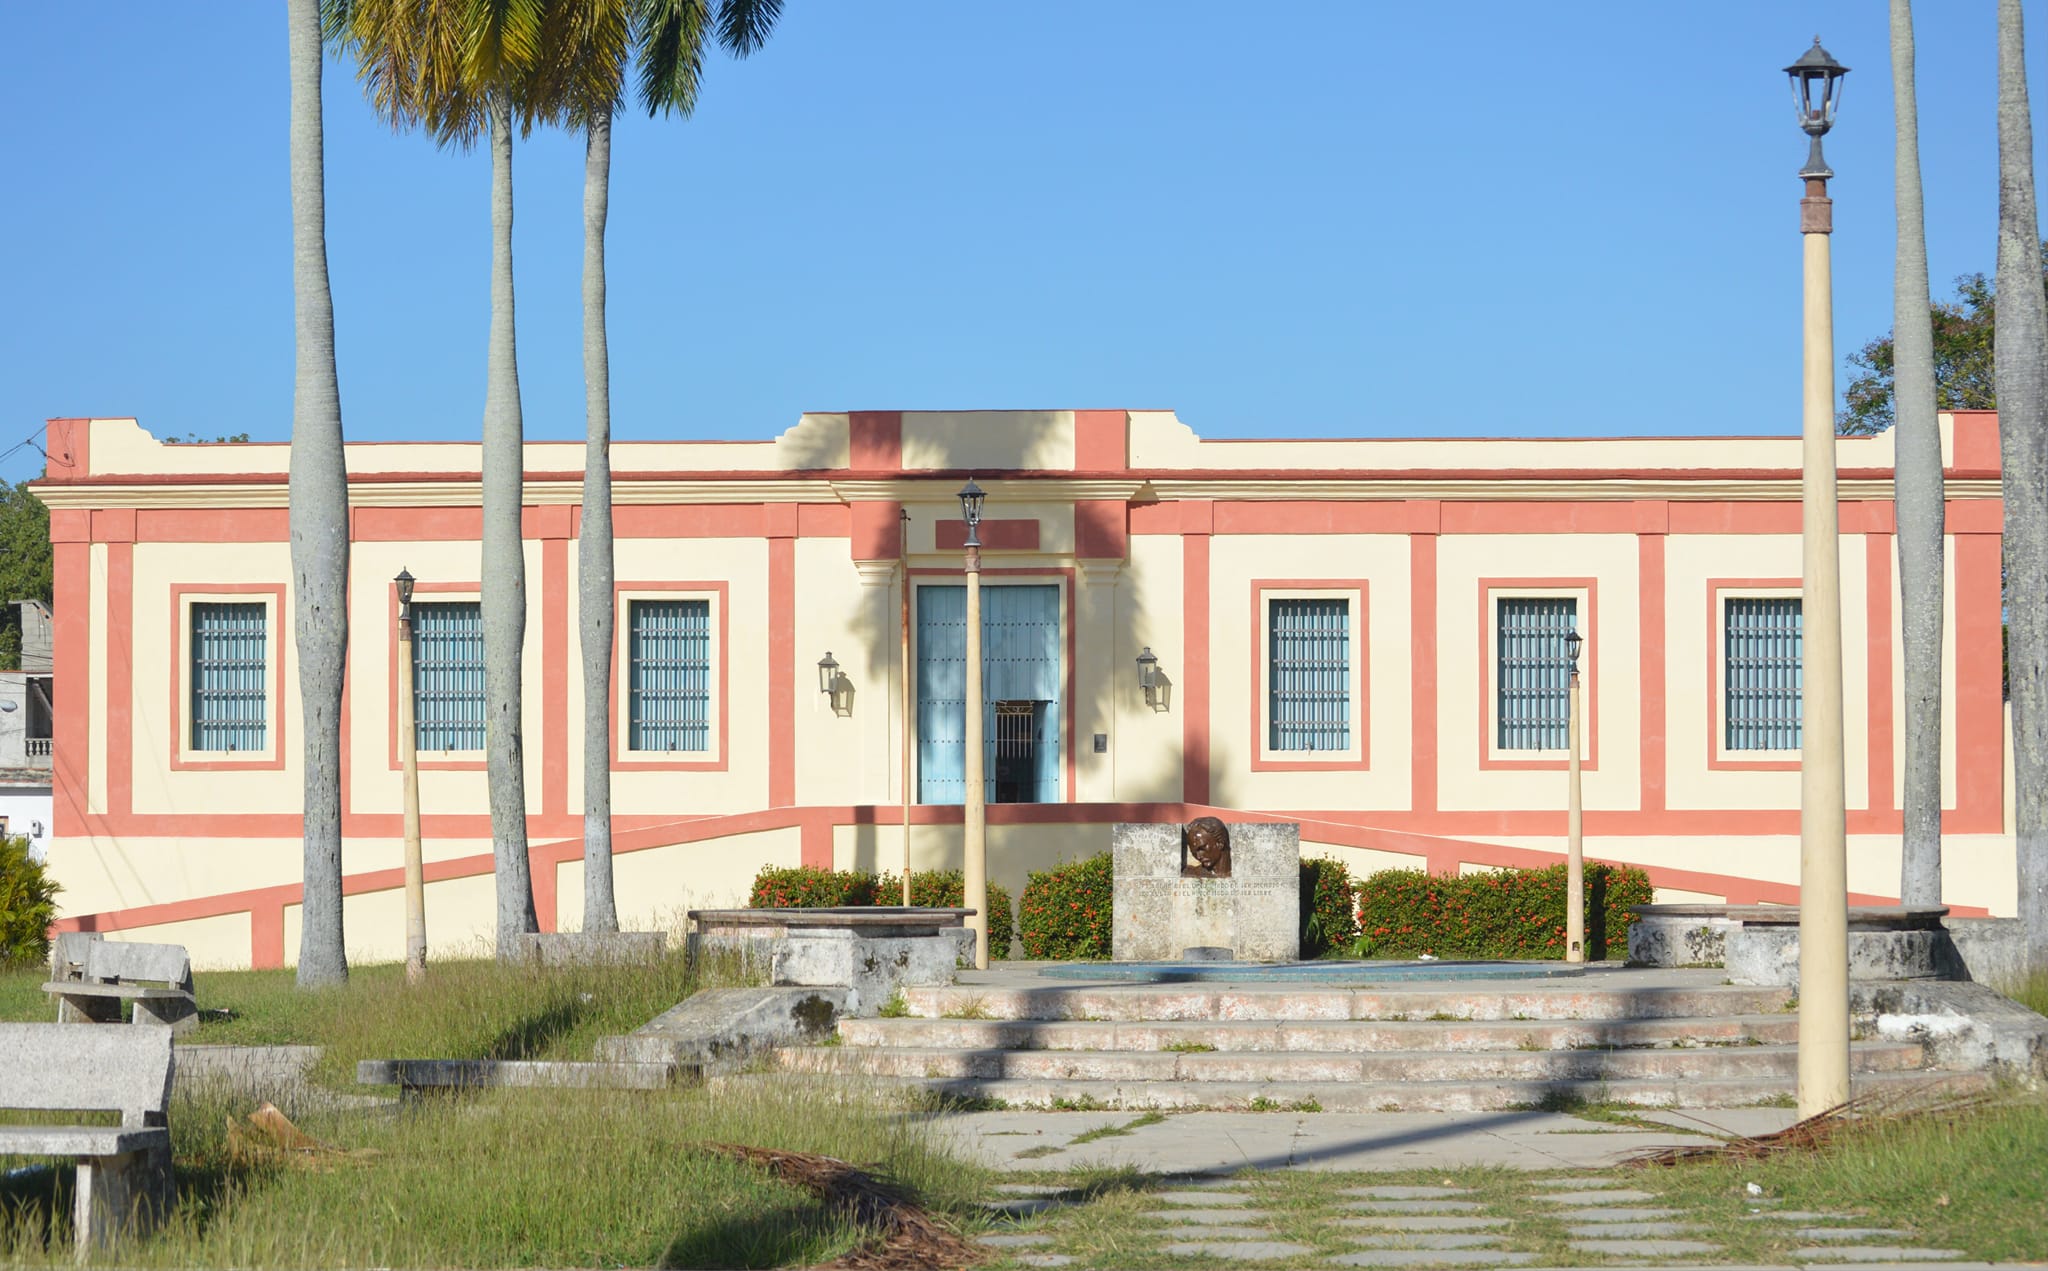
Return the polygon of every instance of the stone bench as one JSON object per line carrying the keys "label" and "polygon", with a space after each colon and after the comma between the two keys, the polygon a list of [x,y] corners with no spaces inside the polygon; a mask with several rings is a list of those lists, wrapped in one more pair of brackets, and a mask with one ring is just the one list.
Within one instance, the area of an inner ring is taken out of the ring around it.
{"label": "stone bench", "polygon": [[624,1090],[656,1090],[668,1088],[685,1074],[677,1064],[657,1062],[597,1062],[467,1059],[371,1059],[358,1061],[356,1079],[359,1085],[398,1086],[401,1102],[410,1102],[426,1092],[451,1092],[501,1088],[570,1088]]}
{"label": "stone bench", "polygon": [[42,986],[45,993],[56,999],[58,1023],[123,1023],[163,1025],[180,1035],[196,1027],[198,1020],[190,962],[184,946],[103,940],[97,933],[61,933],[52,944],[52,978]]}
{"label": "stone bench", "polygon": [[118,1112],[121,1125],[0,1125],[0,1155],[70,1157],[76,1162],[73,1222],[78,1257],[82,1262],[90,1249],[108,1247],[124,1234],[143,1235],[159,1223],[174,1198],[167,1113],[172,1071],[171,1031],[157,1028],[90,1028],[66,1024],[0,1024],[0,1109],[10,1112]]}
{"label": "stone bench", "polygon": [[853,1015],[872,1015],[903,986],[950,984],[957,969],[973,963],[974,933],[963,924],[973,910],[964,908],[861,906],[830,908],[761,908],[690,911],[692,957],[713,949],[738,949],[750,961],[767,963],[772,986],[849,988],[851,993],[844,1010]]}
{"label": "stone bench", "polygon": [[[1796,905],[1642,904],[1630,908],[1638,920],[1629,929],[1629,962],[1636,965],[1663,966],[1722,965],[1736,984],[1793,985],[1798,977],[1799,911]],[[1854,980],[1888,980],[1937,978],[1944,974],[1943,950],[1948,946],[1942,921],[1946,906],[1851,906],[1848,910],[1849,972]]]}

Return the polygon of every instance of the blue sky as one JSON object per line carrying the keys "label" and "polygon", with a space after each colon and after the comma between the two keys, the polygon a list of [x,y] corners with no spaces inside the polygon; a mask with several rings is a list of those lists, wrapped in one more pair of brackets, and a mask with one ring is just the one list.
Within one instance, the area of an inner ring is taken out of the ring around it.
{"label": "blue sky", "polygon": [[[1793,432],[1798,411],[1798,181],[1804,150],[1780,71],[1817,33],[1852,72],[1834,136],[1837,342],[1842,355],[1891,326],[1892,120],[1885,6],[1880,1],[1438,5],[1344,2],[1265,6],[1195,0],[791,0],[779,32],[753,60],[715,62],[694,120],[627,120],[617,129],[610,243],[615,436],[769,438],[807,410],[988,407],[1170,407],[1205,436]],[[283,5],[251,2],[193,6],[7,5],[0,14],[0,296],[0,452],[57,414],[135,415],[156,434],[288,436],[292,369]],[[328,209],[345,425],[350,439],[474,437],[481,417],[487,313],[488,160],[391,133],[371,118],[350,69],[330,63],[326,87]],[[1922,1],[1919,90],[1932,271],[1938,296],[1955,274],[1993,267],[1997,191],[1993,6]],[[580,437],[580,140],[550,133],[519,146],[515,165],[520,366],[529,438]],[[2031,5],[2035,99],[2048,98],[2048,6]],[[34,476],[41,456],[23,450],[0,464],[0,477]]]}

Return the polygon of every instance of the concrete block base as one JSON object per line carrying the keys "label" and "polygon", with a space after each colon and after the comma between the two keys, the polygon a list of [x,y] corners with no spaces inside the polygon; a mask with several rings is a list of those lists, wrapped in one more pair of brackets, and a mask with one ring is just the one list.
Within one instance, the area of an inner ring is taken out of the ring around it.
{"label": "concrete block base", "polygon": [[[1924,930],[1848,931],[1849,976],[1853,980],[1894,980],[1931,979],[1940,976],[1937,953],[1943,932]],[[1742,925],[1726,934],[1724,966],[1732,983],[1751,985],[1796,985],[1799,977],[1799,929],[1793,925]]]}
{"label": "concrete block base", "polygon": [[1235,960],[1277,962],[1298,960],[1301,911],[1299,825],[1249,822],[1231,824],[1231,874],[1228,878],[1184,877],[1183,827],[1177,824],[1117,824],[1113,831],[1113,958],[1118,961],[1172,961],[1194,948],[1228,948]]}
{"label": "concrete block base", "polygon": [[525,933],[515,936],[508,954],[510,960],[545,966],[650,964],[660,961],[667,951],[667,936],[663,931],[646,932],[609,932]]}

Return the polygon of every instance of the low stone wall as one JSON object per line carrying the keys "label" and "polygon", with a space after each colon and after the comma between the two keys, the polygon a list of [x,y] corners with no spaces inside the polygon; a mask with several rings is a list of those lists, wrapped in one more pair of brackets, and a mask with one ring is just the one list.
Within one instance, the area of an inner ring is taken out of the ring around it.
{"label": "low stone wall", "polygon": [[2021,921],[2016,918],[1951,918],[1945,920],[1946,938],[1937,946],[1936,957],[1943,979],[1977,981],[2001,992],[2011,992],[2025,980],[2024,934]]}
{"label": "low stone wall", "polygon": [[874,1015],[901,987],[950,984],[957,969],[974,964],[975,934],[963,924],[971,910],[952,908],[876,907],[817,909],[757,909],[692,911],[688,948],[693,958],[714,952],[736,953],[747,966],[766,972],[772,986],[847,990],[839,1009],[853,1015]]}

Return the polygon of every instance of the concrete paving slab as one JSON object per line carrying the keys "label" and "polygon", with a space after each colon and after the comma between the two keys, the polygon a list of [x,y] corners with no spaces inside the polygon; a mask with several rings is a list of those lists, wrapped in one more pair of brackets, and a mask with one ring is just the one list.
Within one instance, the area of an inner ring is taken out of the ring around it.
{"label": "concrete paving slab", "polygon": [[1276,1233],[1265,1227],[1243,1226],[1178,1227],[1167,1226],[1154,1233],[1164,1238],[1175,1238],[1225,1240],[1276,1239]]}
{"label": "concrete paving slab", "polygon": [[1440,1250],[1418,1249],[1367,1249],[1356,1253],[1337,1256],[1330,1260],[1335,1265],[1354,1267],[1494,1266],[1527,1264],[1536,1260],[1537,1255],[1532,1253],[1489,1249]]}
{"label": "concrete paving slab", "polygon": [[1607,1239],[1665,1237],[1678,1235],[1693,1228],[1685,1224],[1670,1222],[1615,1222],[1611,1223],[1590,1223],[1568,1226],[1567,1231],[1571,1237],[1586,1239]]}
{"label": "concrete paving slab", "polygon": [[1485,1217],[1465,1215],[1395,1215],[1336,1219],[1332,1225],[1343,1228],[1354,1228],[1378,1231],[1419,1232],[1469,1231],[1501,1228],[1509,1225],[1511,1220],[1503,1217]]}
{"label": "concrete paving slab", "polygon": [[1438,1199],[1469,1195],[1469,1189],[1443,1186],[1377,1186],[1361,1188],[1341,1189],[1338,1194],[1348,1196],[1376,1199],[1396,1200],[1401,1199]]}
{"label": "concrete paving slab", "polygon": [[1705,1256],[1719,1252],[1719,1246],[1704,1241],[1692,1240],[1664,1239],[1631,1240],[1626,1239],[1574,1239],[1569,1242],[1571,1248],[1578,1252],[1653,1258],[1673,1258],[1691,1256]]}
{"label": "concrete paving slab", "polygon": [[1243,1223],[1249,1220],[1265,1219],[1268,1215],[1261,1211],[1184,1209],[1180,1210],[1152,1211],[1139,1215],[1145,1218],[1166,1223],[1206,1226]]}
{"label": "concrete paving slab", "polygon": [[1244,1261],[1267,1261],[1289,1258],[1312,1252],[1312,1246],[1276,1241],[1260,1241],[1238,1242],[1212,1241],[1168,1244],[1163,1249],[1164,1253],[1179,1256],[1205,1256]]}
{"label": "concrete paving slab", "polygon": [[1073,1264],[1076,1260],[1073,1256],[1060,1254],[1022,1254],[1017,1260],[1027,1265],[1039,1267],[1061,1267]]}
{"label": "concrete paving slab", "polygon": [[1628,1188],[1615,1188],[1606,1190],[1592,1189],[1544,1193],[1539,1192],[1534,1198],[1551,1203],[1573,1205],[1640,1202],[1658,1199],[1654,1194]]}
{"label": "concrete paving slab", "polygon": [[1793,1210],[1783,1210],[1754,1213],[1742,1216],[1744,1221],[1772,1221],[1805,1222],[1833,1220],[1842,1221],[1852,1219],[1854,1215],[1835,1214],[1817,1211]]}
{"label": "concrete paving slab", "polygon": [[1619,1180],[1601,1175],[1565,1175],[1561,1176],[1546,1176],[1533,1180],[1540,1187],[1559,1189],[1607,1189],[1620,1188],[1625,1185]]}
{"label": "concrete paving slab", "polygon": [[1641,1119],[1660,1122],[1682,1130],[1718,1135],[1752,1137],[1778,1132],[1799,1121],[1799,1112],[1790,1108],[1754,1107],[1701,1109],[1696,1111],[1648,1108],[1634,1110],[1631,1114]]}
{"label": "concrete paving slab", "polygon": [[982,1236],[979,1243],[996,1248],[1020,1248],[1047,1245],[1053,1243],[1053,1237],[1045,1234],[1020,1233]]}
{"label": "concrete paving slab", "polygon": [[1448,1198],[1405,1200],[1398,1199],[1376,1200],[1355,1200],[1342,1205],[1347,1211],[1394,1214],[1443,1213],[1472,1212],[1483,1210],[1485,1206],[1481,1202]]}
{"label": "concrete paving slab", "polygon": [[1153,1198],[1170,1204],[1203,1205],[1241,1205],[1247,1202],[1248,1195],[1240,1191],[1168,1189],[1153,1193]]}
{"label": "concrete paving slab", "polygon": [[1382,1232],[1359,1234],[1351,1237],[1352,1242],[1362,1246],[1381,1248],[1406,1248],[1439,1250],[1498,1247],[1504,1238],[1501,1234],[1484,1232]]}
{"label": "concrete paving slab", "polygon": [[1646,1207],[1615,1207],[1611,1208],[1581,1208],[1558,1211],[1555,1216],[1568,1222],[1588,1222],[1595,1223],[1649,1221],[1669,1219],[1679,1216],[1680,1211],[1668,1208]]}
{"label": "concrete paving slab", "polygon": [[1867,1246],[1845,1245],[1794,1249],[1791,1256],[1801,1262],[1843,1262],[1866,1263],[1927,1262],[1959,1259],[1964,1255],[1954,1250],[1892,1246]]}
{"label": "concrete paving slab", "polygon": [[1063,1207],[1067,1203],[1053,1196],[1030,1196],[1004,1201],[981,1202],[981,1208],[992,1214],[1014,1218],[1028,1217]]}
{"label": "concrete paving slab", "polygon": [[1795,1230],[1792,1234],[1799,1239],[1813,1241],[1859,1241],[1877,1238],[1895,1239],[1907,1237],[1912,1233],[1898,1229],[1863,1227],[1803,1227]]}

